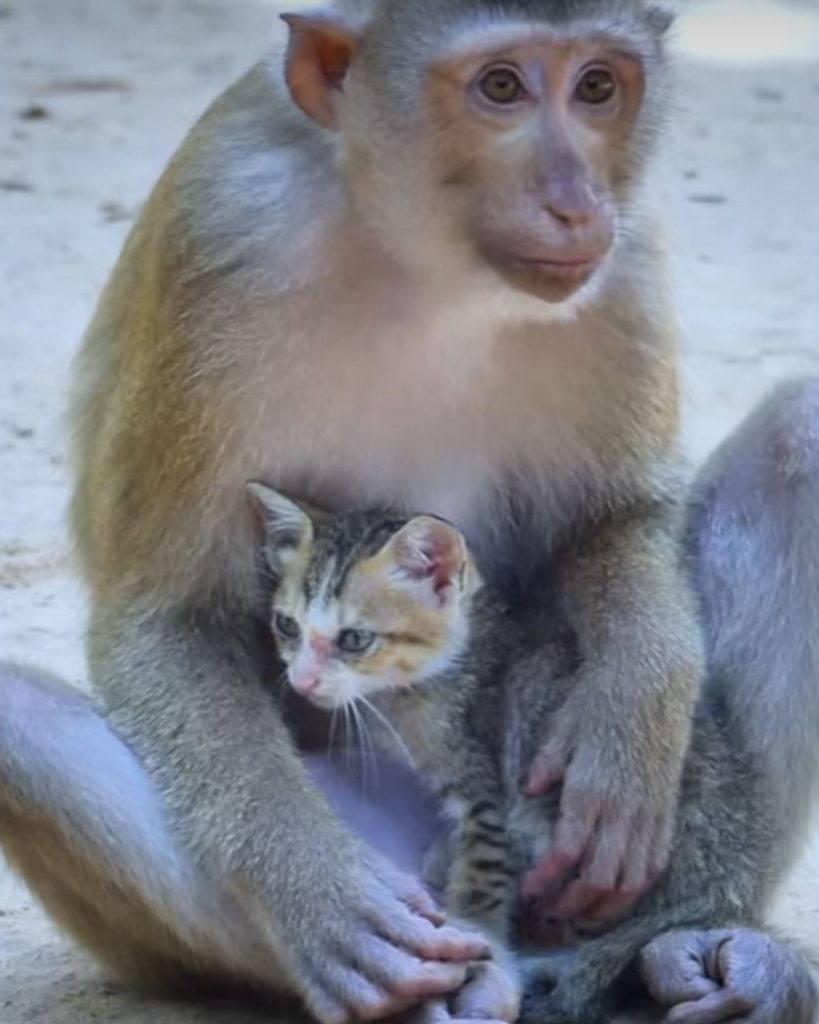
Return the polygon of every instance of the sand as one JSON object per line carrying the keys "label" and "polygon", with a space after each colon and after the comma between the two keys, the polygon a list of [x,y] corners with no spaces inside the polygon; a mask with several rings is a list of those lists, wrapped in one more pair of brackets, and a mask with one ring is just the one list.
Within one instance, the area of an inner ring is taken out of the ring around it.
{"label": "sand", "polygon": [[[67,482],[63,415],[70,359],[112,262],[147,190],[189,125],[211,98],[259,54],[276,23],[272,2],[256,0],[0,0],[0,503],[0,656],[40,662],[83,686],[83,594],[72,577],[64,530]],[[819,372],[819,200],[819,5],[816,1],[708,0],[690,4],[679,33],[682,83],[663,180],[685,343],[686,446],[693,459],[700,460],[778,379]],[[91,961],[65,941],[0,863],[0,1024],[69,1024],[96,1020],[130,1024],[260,1020],[239,1010],[196,1008],[148,1000],[108,983]],[[819,953],[819,843],[788,884],[775,917]]]}

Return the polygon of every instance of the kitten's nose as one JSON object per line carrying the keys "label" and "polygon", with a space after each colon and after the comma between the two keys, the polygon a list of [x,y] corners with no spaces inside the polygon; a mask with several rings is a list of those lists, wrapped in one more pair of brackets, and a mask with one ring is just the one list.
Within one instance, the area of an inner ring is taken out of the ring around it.
{"label": "kitten's nose", "polygon": [[318,688],[321,681],[321,676],[317,673],[310,673],[306,674],[300,674],[292,679],[293,685],[298,692],[304,695],[309,695],[315,692]]}

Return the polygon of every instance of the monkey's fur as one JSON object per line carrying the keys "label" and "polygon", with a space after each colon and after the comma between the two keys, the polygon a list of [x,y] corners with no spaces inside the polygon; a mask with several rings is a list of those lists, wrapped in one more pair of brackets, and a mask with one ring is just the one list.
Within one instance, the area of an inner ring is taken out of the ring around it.
{"label": "monkey's fur", "polygon": [[[91,598],[88,652],[92,680],[112,725],[13,674],[7,717],[0,716],[2,841],[55,914],[124,975],[163,979],[179,970],[239,979],[302,999],[325,1024],[396,1011],[423,995],[457,990],[479,943],[426,921],[423,894],[344,829],[308,777],[297,749],[308,723],[304,708],[281,709],[263,683],[274,653],[266,643],[255,526],[243,494],[246,480],[260,478],[331,508],[371,504],[430,509],[458,523],[498,587],[522,599],[535,593],[557,551],[570,542],[578,553],[563,589],[589,667],[535,764],[541,778],[563,774],[564,842],[595,850],[583,883],[607,891],[642,886],[667,853],[701,663],[701,637],[687,579],[677,564],[677,352],[661,242],[643,203],[643,181],[668,101],[661,18],[642,0],[443,4],[439,0],[349,1],[350,23],[293,18],[286,91],[281,53],[256,68],[217,101],[183,144],[143,209],[90,326],[76,370],[74,531]],[[520,132],[499,135],[486,111],[467,117],[458,84],[480,43],[507,57],[517,44],[542,63],[555,52],[550,35],[575,29],[594,47],[610,32],[626,44],[604,54],[622,76],[621,103],[587,147],[590,121],[575,103],[569,66]],[[794,620],[810,621],[817,568],[806,556],[776,593],[783,602],[799,580]],[[99,822],[118,828],[117,801],[145,826],[127,850]],[[591,253],[596,268],[583,287],[561,261]],[[808,745],[796,744],[788,762],[813,785]],[[92,753],[122,767],[122,777],[95,781]],[[61,876],[52,851],[70,849],[77,869],[73,884]],[[26,705],[55,725],[64,746],[50,744]],[[763,685],[749,669],[761,660],[736,646],[738,670]],[[343,91],[336,77],[343,52],[350,57]],[[802,678],[794,669],[775,680],[795,688]],[[608,858],[609,837],[627,845]]]}

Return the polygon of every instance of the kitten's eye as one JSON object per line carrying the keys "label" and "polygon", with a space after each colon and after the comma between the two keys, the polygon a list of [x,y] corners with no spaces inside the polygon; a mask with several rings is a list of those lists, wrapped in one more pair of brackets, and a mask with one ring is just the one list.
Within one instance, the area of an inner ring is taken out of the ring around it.
{"label": "kitten's eye", "polygon": [[592,67],[585,71],[577,83],[575,90],[575,97],[582,102],[589,105],[601,105],[609,101],[614,95],[618,87],[617,80],[612,72],[603,67]]}
{"label": "kitten's eye", "polygon": [[374,632],[364,630],[346,629],[341,632],[337,638],[337,645],[340,650],[346,653],[355,654],[360,654],[365,652],[375,643],[376,635]]}
{"label": "kitten's eye", "polygon": [[291,617],[283,613],[276,613],[273,620],[273,626],[274,630],[280,637],[292,640],[298,639],[300,635],[300,628],[297,622]]}
{"label": "kitten's eye", "polygon": [[513,69],[506,67],[495,67],[484,74],[479,83],[479,88],[485,98],[495,104],[502,105],[511,105],[521,100],[525,94],[526,90],[519,76]]}

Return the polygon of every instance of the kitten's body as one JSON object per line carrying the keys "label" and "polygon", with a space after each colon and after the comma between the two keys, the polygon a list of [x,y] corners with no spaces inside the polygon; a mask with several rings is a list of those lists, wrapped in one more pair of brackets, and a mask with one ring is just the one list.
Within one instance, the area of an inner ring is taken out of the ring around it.
{"label": "kitten's body", "polygon": [[[457,530],[427,516],[411,520],[378,512],[309,517],[288,501],[262,487],[268,518],[267,557],[278,581],[273,606],[303,620],[305,637],[316,624],[347,629],[351,620],[381,630],[380,646],[353,665],[327,666],[329,684],[312,697],[327,709],[360,700],[374,712],[368,721],[382,746],[408,759],[453,820],[452,838],[447,851],[447,910],[475,922],[504,943],[519,936],[510,935],[523,873],[548,851],[557,814],[556,801],[522,796],[519,783],[542,737],[544,722],[561,706],[575,682],[583,656],[576,646],[569,615],[560,603],[560,564],[556,564],[553,603],[510,615],[499,596],[481,582]],[[701,696],[684,774],[671,863],[661,881],[625,920],[602,936],[574,936],[579,951],[562,965],[557,992],[570,1007],[576,985],[579,999],[588,999],[589,985],[597,985],[604,1000],[643,947],[664,930],[693,927],[716,928],[757,923],[777,875],[777,840],[763,784],[736,730],[730,729],[721,712],[724,680],[712,680]],[[293,682],[294,655],[284,636],[277,637]],[[373,619],[362,622],[362,607]]]}

